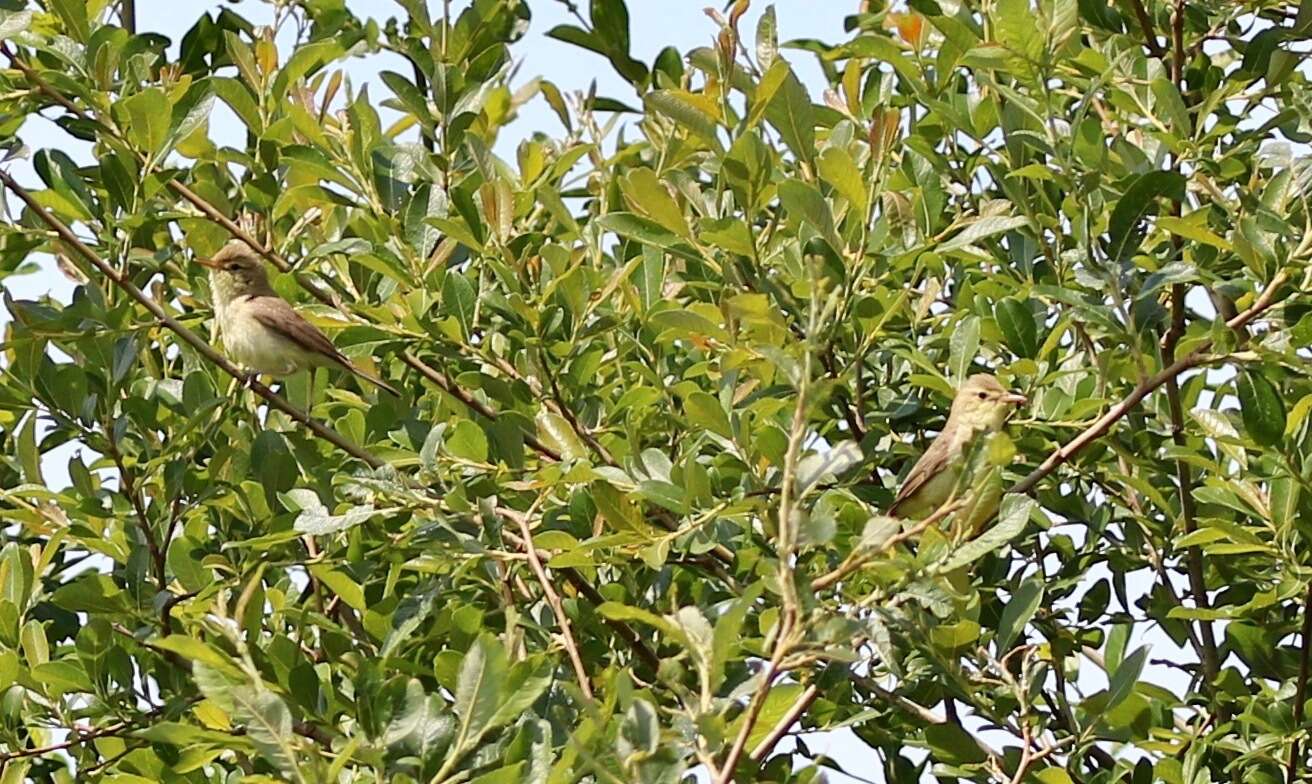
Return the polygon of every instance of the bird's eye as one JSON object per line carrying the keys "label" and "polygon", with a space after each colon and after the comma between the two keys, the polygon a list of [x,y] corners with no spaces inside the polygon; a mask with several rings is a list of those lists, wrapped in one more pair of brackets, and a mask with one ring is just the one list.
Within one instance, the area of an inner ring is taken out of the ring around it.
{"label": "bird's eye", "polygon": [[236,263],[232,263],[226,266],[229,271],[237,271],[240,269],[240,265]]}
{"label": "bird's eye", "polygon": [[983,392],[979,392],[977,397],[981,400],[985,400],[987,397],[987,393]]}

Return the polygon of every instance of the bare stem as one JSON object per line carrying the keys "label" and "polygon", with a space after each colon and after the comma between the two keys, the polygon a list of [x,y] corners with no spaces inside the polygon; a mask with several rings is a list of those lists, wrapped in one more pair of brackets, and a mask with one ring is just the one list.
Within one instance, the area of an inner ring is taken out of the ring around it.
{"label": "bare stem", "polygon": [[560,627],[562,637],[581,689],[589,700],[594,699],[589,677],[582,660],[577,644],[573,635],[570,622],[559,596],[555,590],[533,543],[531,527],[527,515],[516,516],[521,534],[524,538],[527,559],[543,591]]}

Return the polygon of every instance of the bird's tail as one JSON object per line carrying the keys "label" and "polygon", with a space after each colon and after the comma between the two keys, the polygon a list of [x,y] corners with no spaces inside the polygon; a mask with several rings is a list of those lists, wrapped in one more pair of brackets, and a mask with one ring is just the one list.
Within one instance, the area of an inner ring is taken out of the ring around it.
{"label": "bird's tail", "polygon": [[401,397],[401,393],[395,388],[386,382],[350,363],[346,363],[345,367],[354,374],[396,397]]}

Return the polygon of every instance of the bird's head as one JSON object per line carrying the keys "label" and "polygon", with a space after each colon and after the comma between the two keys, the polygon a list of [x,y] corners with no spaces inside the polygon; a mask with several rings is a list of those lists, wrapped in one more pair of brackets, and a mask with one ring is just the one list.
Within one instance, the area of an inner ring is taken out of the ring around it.
{"label": "bird's head", "polygon": [[953,402],[950,416],[959,422],[969,425],[974,429],[998,430],[1016,407],[1027,402],[1027,397],[1008,391],[993,375],[980,373],[970,376],[957,392]]}
{"label": "bird's head", "polygon": [[197,263],[209,269],[212,288],[217,301],[226,302],[243,295],[267,293],[271,290],[263,260],[242,240],[232,240],[213,256],[207,259],[197,258]]}

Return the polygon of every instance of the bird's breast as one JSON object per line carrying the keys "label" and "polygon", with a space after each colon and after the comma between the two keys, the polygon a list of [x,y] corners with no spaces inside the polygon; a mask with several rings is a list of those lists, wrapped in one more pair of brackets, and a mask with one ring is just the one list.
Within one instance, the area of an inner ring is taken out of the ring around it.
{"label": "bird's breast", "polygon": [[220,315],[222,340],[226,352],[233,361],[251,370],[275,376],[284,376],[294,373],[307,366],[302,356],[305,352],[286,337],[264,325],[254,314],[259,305],[258,301],[248,295],[231,300]]}

